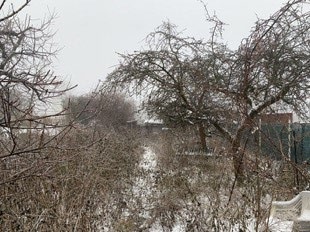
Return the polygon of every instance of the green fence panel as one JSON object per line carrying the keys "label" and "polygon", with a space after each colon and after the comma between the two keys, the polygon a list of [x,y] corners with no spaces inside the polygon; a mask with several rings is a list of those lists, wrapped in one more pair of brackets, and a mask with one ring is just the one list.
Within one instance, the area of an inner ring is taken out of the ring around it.
{"label": "green fence panel", "polygon": [[310,162],[310,123],[294,123],[289,125],[277,124],[265,124],[261,126],[261,130],[260,134],[255,137],[260,136],[261,140],[261,146],[259,150],[265,155],[276,159],[280,159],[284,156],[290,157],[291,160],[297,163]]}
{"label": "green fence panel", "polygon": [[310,162],[310,124],[308,123],[298,123],[300,124],[294,123],[296,124],[292,124],[292,130],[293,142],[291,150],[292,150],[291,155],[292,160],[296,162],[297,163]]}
{"label": "green fence panel", "polygon": [[290,128],[286,125],[280,124],[265,124],[261,126],[261,134],[260,132],[261,140],[261,150],[262,154],[264,154],[272,158],[279,159],[280,159],[284,156],[287,156],[290,152],[290,137],[289,132]]}

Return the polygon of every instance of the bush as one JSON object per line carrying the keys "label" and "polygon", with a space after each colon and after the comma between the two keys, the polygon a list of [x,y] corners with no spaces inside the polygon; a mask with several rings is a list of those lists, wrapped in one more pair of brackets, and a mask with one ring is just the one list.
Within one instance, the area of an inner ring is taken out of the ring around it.
{"label": "bush", "polygon": [[[130,135],[121,135],[111,131],[93,131],[85,129],[79,130],[73,130],[63,138],[61,142],[43,150],[40,156],[27,157],[33,170],[24,179],[16,179],[0,185],[1,198],[0,205],[0,231],[75,231],[97,231],[100,227],[112,225],[104,225],[107,221],[111,224],[119,218],[118,214],[124,206],[125,194],[132,182],[138,157],[139,143]],[[22,158],[14,160],[15,164],[22,162]],[[6,175],[3,169],[1,175]]]}

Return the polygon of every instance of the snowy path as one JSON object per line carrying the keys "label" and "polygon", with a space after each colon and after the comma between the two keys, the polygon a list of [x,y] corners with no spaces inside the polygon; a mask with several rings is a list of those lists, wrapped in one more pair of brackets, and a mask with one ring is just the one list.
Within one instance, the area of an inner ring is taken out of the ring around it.
{"label": "snowy path", "polygon": [[[144,152],[139,165],[143,173],[142,177],[138,178],[135,186],[134,187],[135,192],[137,196],[140,196],[141,201],[144,211],[142,214],[145,219],[149,219],[149,212],[156,203],[156,197],[158,197],[156,185],[156,180],[158,177],[157,157],[153,150],[149,147],[145,147]],[[163,232],[162,228],[155,223],[147,230],[150,232]],[[184,231],[181,226],[177,223],[172,230],[172,232],[182,232]]]}
{"label": "snowy path", "polygon": [[[156,184],[159,173],[158,174],[157,159],[156,155],[152,149],[148,147],[144,147],[144,151],[138,166],[142,174],[137,178],[133,187],[133,192],[135,196],[138,200],[142,210],[140,210],[139,215],[147,221],[151,218],[151,211],[154,206],[156,199],[158,196]],[[284,221],[286,222],[280,222],[275,220],[270,223],[269,231],[276,232],[292,232],[292,222]],[[185,231],[181,225],[183,223],[177,223],[172,230],[172,232],[181,232]],[[163,230],[159,227],[157,227],[155,222],[148,231],[151,232],[162,232]],[[254,231],[254,228],[248,228],[248,231]]]}
{"label": "snowy path", "polygon": [[137,178],[133,187],[134,198],[138,201],[134,203],[140,206],[139,216],[143,218],[147,221],[151,217],[150,212],[154,205],[154,198],[156,195],[156,189],[157,167],[157,163],[156,154],[152,150],[152,149],[148,147],[144,147],[144,152],[142,156],[138,166],[140,170],[141,174]]}
{"label": "snowy path", "polygon": [[157,164],[156,155],[149,147],[145,147],[144,149],[145,149],[144,153],[139,165],[142,168],[146,171],[154,172],[156,169]]}
{"label": "snowy path", "polygon": [[151,200],[150,197],[154,195],[155,190],[156,172],[157,167],[156,169],[157,164],[156,155],[149,147],[145,147],[143,155],[139,164],[139,168],[140,168],[143,175],[140,175],[137,179],[133,188],[134,190],[135,195],[141,197],[142,204],[143,208],[147,208],[148,207]]}

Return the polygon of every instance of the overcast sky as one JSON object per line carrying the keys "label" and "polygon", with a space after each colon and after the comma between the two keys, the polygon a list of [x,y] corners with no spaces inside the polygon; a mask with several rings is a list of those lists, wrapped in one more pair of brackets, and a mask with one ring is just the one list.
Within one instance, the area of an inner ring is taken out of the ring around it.
{"label": "overcast sky", "polygon": [[[33,19],[39,19],[51,12],[58,14],[53,26],[56,32],[55,41],[62,48],[55,63],[55,72],[66,80],[78,85],[74,92],[76,94],[86,93],[92,90],[97,84],[99,80],[103,80],[118,62],[119,58],[117,53],[132,52],[140,49],[143,45],[143,39],[164,21],[169,21],[178,26],[180,30],[186,29],[184,34],[198,38],[208,38],[209,28],[205,20],[205,14],[202,4],[197,0],[32,0],[31,5],[26,9]],[[242,38],[246,37],[257,18],[266,18],[281,7],[287,1],[283,0],[210,0],[205,1],[210,12],[215,12],[221,20],[228,24],[225,28],[224,38],[231,48],[237,48]]]}

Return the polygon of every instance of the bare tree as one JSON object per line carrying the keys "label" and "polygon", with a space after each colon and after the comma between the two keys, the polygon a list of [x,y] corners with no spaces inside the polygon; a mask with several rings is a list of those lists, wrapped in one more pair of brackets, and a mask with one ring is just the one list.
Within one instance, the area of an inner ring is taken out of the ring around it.
{"label": "bare tree", "polygon": [[0,10],[3,11],[7,10],[4,15],[0,18],[0,22],[6,21],[12,18],[18,14],[26,7],[30,4],[31,0],[26,0],[19,2],[21,3],[15,4],[15,5],[11,3],[6,0],[2,0],[0,4]]}
{"label": "bare tree", "polygon": [[101,92],[99,93],[95,93],[79,96],[72,96],[67,100],[69,108],[68,107],[69,112],[68,117],[72,120],[74,120],[84,125],[88,125],[93,124],[108,127],[118,128],[126,126],[128,122],[134,119],[134,115],[135,109],[134,103],[128,99],[121,93],[105,92]]}
{"label": "bare tree", "polygon": [[27,6],[31,2],[28,0],[19,6],[15,6],[7,7],[7,1],[2,1],[0,8],[3,14],[8,7],[9,12],[0,19],[0,135],[0,148],[1,152],[0,159],[3,169],[6,170],[6,176],[2,178],[3,183],[14,180],[19,176],[23,176],[26,172],[34,168],[28,163],[29,159],[24,165],[16,159],[22,159],[23,155],[30,155],[34,156],[39,155],[40,151],[48,146],[50,142],[60,135],[65,127],[61,122],[64,114],[64,110],[52,111],[47,111],[63,93],[70,89],[62,85],[62,81],[49,69],[52,61],[57,52],[52,40],[53,34],[51,30],[51,24],[54,16],[48,17],[40,23],[32,21],[30,17],[27,17],[23,20],[19,18],[19,12]]}
{"label": "bare tree", "polygon": [[108,82],[115,86],[126,87],[136,93],[146,92],[148,96],[144,103],[144,107],[151,113],[163,118],[201,125],[212,125],[225,138],[229,141],[231,153],[234,159],[236,177],[241,179],[244,174],[243,156],[246,145],[246,131],[255,126],[255,120],[260,114],[287,109],[294,110],[298,115],[306,117],[309,109],[309,60],[309,12],[304,12],[302,8],[308,1],[297,0],[289,2],[267,20],[258,20],[249,37],[243,41],[238,50],[231,51],[217,40],[221,30],[221,22],[215,17],[208,16],[209,20],[215,23],[210,39],[207,43],[191,38],[183,38],[170,23],[166,23],[147,38],[148,49],[130,54],[122,55],[121,64],[108,76]]}
{"label": "bare tree", "polygon": [[202,41],[188,37],[184,37],[177,31],[175,26],[170,23],[165,23],[146,38],[148,49],[143,51],[132,54],[122,55],[122,62],[119,67],[112,73],[108,76],[108,82],[114,86],[120,86],[137,94],[141,94],[145,96],[143,106],[149,114],[154,115],[162,119],[168,124],[180,125],[181,124],[194,125],[198,126],[202,148],[205,150],[206,146],[205,139],[206,139],[205,128],[208,124],[209,118],[214,112],[220,113],[222,108],[220,103],[214,105],[214,97],[209,89],[210,85],[216,74],[212,71],[219,67],[214,61],[214,55],[211,51],[211,47]]}
{"label": "bare tree", "polygon": [[266,20],[259,20],[248,38],[243,41],[232,60],[230,75],[226,76],[222,83],[217,82],[217,91],[223,94],[223,100],[229,102],[227,110],[237,115],[234,128],[231,131],[227,125],[227,118],[219,119],[212,124],[221,131],[223,135],[231,141],[232,153],[235,158],[235,169],[238,175],[243,176],[243,167],[242,161],[245,148],[241,141],[245,141],[246,131],[254,127],[257,122],[256,118],[261,114],[290,110],[304,118],[308,116],[309,108],[309,88],[310,67],[309,63],[310,59],[310,38],[309,34],[310,24],[308,11],[304,12],[302,8],[308,1],[291,1],[278,11]]}

